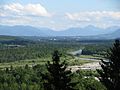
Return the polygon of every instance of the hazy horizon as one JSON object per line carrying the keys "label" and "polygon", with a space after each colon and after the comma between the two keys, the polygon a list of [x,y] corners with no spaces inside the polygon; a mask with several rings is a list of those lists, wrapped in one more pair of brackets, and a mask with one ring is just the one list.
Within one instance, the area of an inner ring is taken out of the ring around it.
{"label": "hazy horizon", "polygon": [[120,1],[118,0],[81,0],[77,1],[67,0],[61,0],[59,1],[55,0],[49,1],[51,0],[10,0],[4,1],[6,0],[1,0],[0,3],[0,25],[6,25],[11,26],[18,25],[31,26],[39,28],[42,27],[49,28],[55,30],[62,30],[67,29],[73,27],[80,27],[82,28],[90,25],[101,28],[106,28],[116,26],[120,26],[120,5],[119,7]]}

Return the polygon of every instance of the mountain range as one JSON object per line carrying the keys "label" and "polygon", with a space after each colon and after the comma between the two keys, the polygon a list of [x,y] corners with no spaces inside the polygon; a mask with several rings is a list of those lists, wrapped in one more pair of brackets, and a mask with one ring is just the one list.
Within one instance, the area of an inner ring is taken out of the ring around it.
{"label": "mountain range", "polygon": [[17,36],[43,36],[41,37],[50,36],[82,36],[84,38],[89,38],[89,37],[97,39],[100,38],[112,39],[116,38],[120,38],[120,27],[117,26],[111,27],[104,29],[100,28],[90,25],[83,28],[78,27],[74,28],[70,28],[65,30],[56,31],[48,28],[37,28],[30,26],[24,26],[20,25],[12,26],[0,25],[0,35],[4,35]]}

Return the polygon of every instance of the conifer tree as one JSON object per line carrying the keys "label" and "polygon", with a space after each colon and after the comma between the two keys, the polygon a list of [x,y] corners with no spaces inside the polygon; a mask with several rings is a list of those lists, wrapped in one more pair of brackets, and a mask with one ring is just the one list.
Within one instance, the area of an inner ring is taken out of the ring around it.
{"label": "conifer tree", "polygon": [[120,90],[120,44],[119,40],[116,40],[112,48],[111,47],[108,53],[107,51],[107,59],[105,60],[101,60],[101,64],[100,62],[102,69],[103,70],[98,70],[98,72],[100,75],[100,81],[105,85],[108,90]]}
{"label": "conifer tree", "polygon": [[42,76],[44,80],[44,84],[43,85],[45,89],[46,90],[74,90],[73,87],[75,84],[76,83],[71,83],[71,75],[72,75],[71,71],[66,69],[67,68],[67,64],[66,66],[65,61],[63,62],[60,61],[60,56],[61,56],[58,51],[54,51],[54,53],[52,57],[52,62],[48,62],[46,66],[47,66],[47,69],[48,73],[43,75]]}

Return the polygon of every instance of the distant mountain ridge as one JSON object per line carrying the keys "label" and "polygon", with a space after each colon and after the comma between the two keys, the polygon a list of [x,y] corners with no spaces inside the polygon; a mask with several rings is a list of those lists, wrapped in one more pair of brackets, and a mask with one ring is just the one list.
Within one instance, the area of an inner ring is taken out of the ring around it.
{"label": "distant mountain ridge", "polygon": [[83,40],[101,40],[114,39],[119,39],[120,37],[120,29],[118,29],[113,32],[111,32],[107,34],[94,35],[90,36],[80,36],[79,38]]}
{"label": "distant mountain ridge", "polygon": [[76,28],[70,28],[64,31],[61,32],[67,36],[89,36],[102,34],[106,34],[114,31],[113,29],[108,30],[110,29],[106,28],[108,29],[104,29],[96,27],[90,25],[88,26],[87,26],[83,28],[78,28],[80,27]]}
{"label": "distant mountain ridge", "polygon": [[37,28],[30,26],[24,26],[20,25],[14,26],[10,26],[0,25],[0,35],[4,35],[17,36],[44,36],[42,37],[49,36],[81,36],[85,38],[90,38],[88,37],[95,38],[119,38],[120,36],[120,27],[114,26],[115,27],[111,27],[104,29],[100,28],[90,25],[83,28],[75,27],[77,28],[70,28],[63,31],[64,30],[59,31],[55,31],[51,29],[47,28]]}
{"label": "distant mountain ridge", "polygon": [[4,35],[17,36],[36,36],[45,35],[44,32],[38,30],[40,29],[29,26],[0,26],[0,35]]}
{"label": "distant mountain ridge", "polygon": [[107,34],[101,35],[101,37],[106,38],[110,39],[109,38],[111,39],[120,38],[120,29],[117,29],[117,30],[111,33]]}

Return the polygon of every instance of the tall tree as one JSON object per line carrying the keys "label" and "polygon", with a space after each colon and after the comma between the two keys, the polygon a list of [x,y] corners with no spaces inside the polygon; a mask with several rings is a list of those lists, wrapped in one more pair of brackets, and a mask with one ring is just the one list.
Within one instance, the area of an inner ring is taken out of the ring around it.
{"label": "tall tree", "polygon": [[112,48],[111,47],[108,53],[107,51],[107,60],[101,60],[101,64],[102,70],[98,70],[98,71],[100,75],[100,81],[105,85],[108,90],[120,90],[120,44],[119,40],[116,40]]}
{"label": "tall tree", "polygon": [[44,85],[43,83],[45,90],[74,90],[73,87],[76,83],[71,83],[71,75],[72,75],[71,71],[66,69],[67,67],[66,63],[64,62],[66,61],[62,62],[60,60],[61,53],[60,55],[58,51],[54,51],[54,53],[52,57],[52,62],[49,62],[46,64],[48,73],[43,75],[42,76],[44,80]]}

